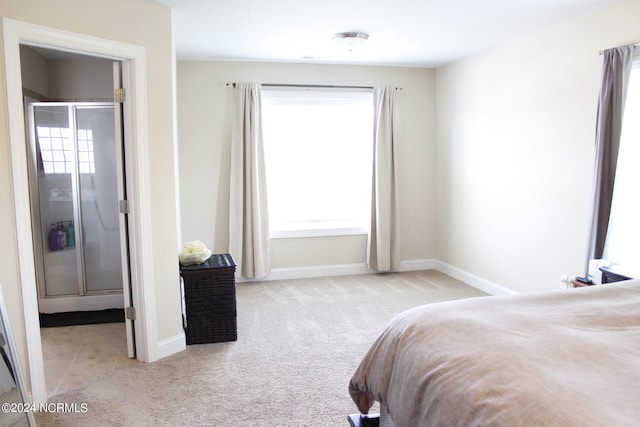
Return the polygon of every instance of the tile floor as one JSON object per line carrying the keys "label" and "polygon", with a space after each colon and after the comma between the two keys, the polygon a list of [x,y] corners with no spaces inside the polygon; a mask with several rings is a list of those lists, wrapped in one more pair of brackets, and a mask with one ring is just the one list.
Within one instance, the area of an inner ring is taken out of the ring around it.
{"label": "tile floor", "polygon": [[108,323],[104,324],[84,325],[47,328],[41,329],[45,374],[47,393],[49,397],[113,370],[135,363],[137,361],[127,357],[126,335],[124,323]]}

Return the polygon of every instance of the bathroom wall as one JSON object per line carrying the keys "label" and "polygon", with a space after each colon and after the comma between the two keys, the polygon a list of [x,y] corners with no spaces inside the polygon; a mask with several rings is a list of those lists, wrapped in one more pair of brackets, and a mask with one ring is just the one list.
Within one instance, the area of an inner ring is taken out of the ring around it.
{"label": "bathroom wall", "polygon": [[39,100],[72,101],[98,101],[113,100],[113,61],[102,58],[52,51],[23,45],[20,50],[21,54],[23,87],[26,96],[40,95]]}

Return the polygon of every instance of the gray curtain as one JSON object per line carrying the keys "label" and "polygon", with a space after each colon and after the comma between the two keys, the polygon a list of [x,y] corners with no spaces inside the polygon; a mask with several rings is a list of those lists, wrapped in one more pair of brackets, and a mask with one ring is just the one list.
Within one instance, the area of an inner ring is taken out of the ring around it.
{"label": "gray curtain", "polygon": [[394,99],[395,89],[391,87],[375,87],[374,92],[374,141],[371,228],[369,233],[368,260],[369,268],[379,271],[389,271],[400,267],[400,234],[399,211],[396,146],[394,136]]}
{"label": "gray curtain", "polygon": [[263,278],[269,271],[269,237],[267,207],[265,169],[262,134],[260,96],[260,86],[255,83],[237,83],[235,89],[235,106],[234,121],[231,146],[229,233],[229,252],[236,262],[238,271],[243,278]]}
{"label": "gray curtain", "polygon": [[603,55],[603,62],[600,91],[597,114],[595,143],[596,147],[591,228],[585,272],[587,278],[589,260],[601,258],[604,250],[610,215],[616,169],[624,109],[629,79],[631,71],[635,46],[625,46],[604,50]]}

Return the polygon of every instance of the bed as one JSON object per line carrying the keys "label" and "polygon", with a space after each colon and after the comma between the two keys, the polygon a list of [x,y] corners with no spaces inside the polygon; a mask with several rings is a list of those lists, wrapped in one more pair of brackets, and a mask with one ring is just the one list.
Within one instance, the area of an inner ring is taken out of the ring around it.
{"label": "bed", "polygon": [[413,426],[640,426],[640,279],[610,284],[521,295],[481,297],[419,306],[397,315],[374,342],[351,378],[349,392],[361,413],[367,413],[376,400],[388,410],[393,423],[398,427]]}

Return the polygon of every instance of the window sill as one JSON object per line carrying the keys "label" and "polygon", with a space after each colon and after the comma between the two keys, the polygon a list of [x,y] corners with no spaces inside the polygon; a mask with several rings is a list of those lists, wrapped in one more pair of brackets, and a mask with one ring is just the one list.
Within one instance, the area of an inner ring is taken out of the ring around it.
{"label": "window sill", "polygon": [[319,229],[297,230],[286,230],[272,231],[270,234],[270,239],[306,238],[311,237],[326,237],[337,236],[360,235],[368,235],[368,230],[363,228],[336,228],[334,229]]}

